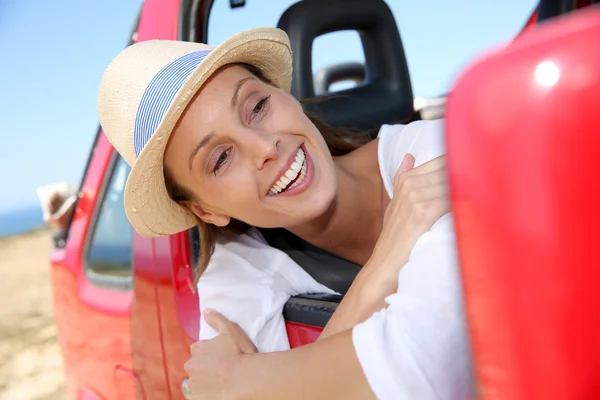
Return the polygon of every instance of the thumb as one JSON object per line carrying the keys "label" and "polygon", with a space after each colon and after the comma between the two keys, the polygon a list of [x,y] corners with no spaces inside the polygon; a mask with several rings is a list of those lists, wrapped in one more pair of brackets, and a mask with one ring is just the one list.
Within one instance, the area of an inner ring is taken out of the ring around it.
{"label": "thumb", "polygon": [[218,312],[212,309],[205,309],[202,313],[207,324],[217,331],[217,332],[221,334],[225,333],[229,333],[231,326],[233,323],[226,318]]}
{"label": "thumb", "polygon": [[394,185],[397,189],[401,183],[403,174],[404,173],[410,170],[414,167],[415,162],[415,158],[411,153],[407,153],[404,157],[398,169],[395,174],[394,179]]}
{"label": "thumb", "polygon": [[413,168],[415,164],[415,158],[412,154],[408,153],[404,156],[404,157],[402,162],[397,172],[398,175],[409,170]]}
{"label": "thumb", "polygon": [[238,324],[230,321],[221,314],[211,309],[205,309],[203,312],[204,317],[208,325],[215,329],[220,334],[227,334],[232,338],[242,353],[249,354],[255,353],[258,351],[253,342],[248,337]]}

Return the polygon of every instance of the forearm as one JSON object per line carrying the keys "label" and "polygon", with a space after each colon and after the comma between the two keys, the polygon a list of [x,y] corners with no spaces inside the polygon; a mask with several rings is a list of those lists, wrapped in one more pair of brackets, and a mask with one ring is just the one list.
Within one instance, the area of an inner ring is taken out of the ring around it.
{"label": "forearm", "polygon": [[383,263],[393,262],[396,266],[405,264],[408,258],[408,251],[405,259],[387,260],[383,259],[373,258],[366,264],[357,276],[333,315],[325,327],[318,340],[322,340],[335,334],[352,328],[356,325],[364,321],[376,312],[386,307],[385,298],[397,291],[397,273],[398,267],[391,268]]}
{"label": "forearm", "polygon": [[352,330],[347,330],[321,341],[283,352],[267,353],[259,353],[243,357],[242,361],[236,366],[232,380],[234,399],[255,400],[286,399],[291,400],[325,398],[361,399],[375,399],[361,368],[352,343]]}

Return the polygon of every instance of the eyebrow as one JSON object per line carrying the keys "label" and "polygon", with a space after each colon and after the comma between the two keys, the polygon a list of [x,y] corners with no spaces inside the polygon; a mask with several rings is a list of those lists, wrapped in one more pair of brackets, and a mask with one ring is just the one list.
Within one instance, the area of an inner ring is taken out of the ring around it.
{"label": "eyebrow", "polygon": [[253,78],[255,77],[251,76],[242,79],[238,81],[235,87],[232,98],[231,103],[231,109],[235,109],[238,99],[239,92],[244,83],[250,80],[255,79]]}
{"label": "eyebrow", "polygon": [[215,137],[215,133],[211,131],[211,133],[205,136],[194,148],[190,154],[188,162],[188,167],[190,171],[191,171],[193,159],[201,148],[205,146]]}

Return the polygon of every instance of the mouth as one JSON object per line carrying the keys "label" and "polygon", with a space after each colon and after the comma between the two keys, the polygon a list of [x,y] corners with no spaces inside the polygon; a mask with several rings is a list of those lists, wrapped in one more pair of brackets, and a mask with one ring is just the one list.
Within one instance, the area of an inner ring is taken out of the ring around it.
{"label": "mouth", "polygon": [[285,193],[291,193],[303,183],[305,182],[307,174],[307,154],[303,144],[299,148],[295,154],[293,159],[290,157],[291,162],[288,161],[287,169],[282,173],[280,175],[270,189],[268,195],[273,196],[281,195]]}

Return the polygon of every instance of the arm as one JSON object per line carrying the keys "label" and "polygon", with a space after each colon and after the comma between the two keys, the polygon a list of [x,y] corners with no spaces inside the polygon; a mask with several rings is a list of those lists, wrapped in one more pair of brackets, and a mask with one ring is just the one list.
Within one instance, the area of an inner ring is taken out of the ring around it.
{"label": "arm", "polygon": [[216,312],[207,312],[206,319],[220,334],[216,339],[194,343],[191,350],[192,356],[185,366],[190,378],[189,385],[195,398],[254,399],[373,398],[375,392],[380,399],[463,399],[468,397],[472,388],[470,359],[451,221],[449,216],[440,220],[432,230],[420,238],[402,272],[396,293],[387,298],[388,307],[377,312],[360,325],[316,342],[288,351],[255,355],[256,349],[238,325],[228,321]]}
{"label": "arm", "polygon": [[352,334],[350,330],[336,334],[324,340],[288,351],[267,353],[256,353],[255,347],[237,324],[229,321],[217,312],[210,310],[206,316],[206,321],[221,334],[216,338],[208,341],[200,341],[193,344],[191,349],[192,359],[185,364],[193,399],[217,398],[247,400],[338,398],[349,399],[375,399],[353,349]]}
{"label": "arm", "polygon": [[373,399],[376,393],[378,399],[469,399],[473,384],[470,375],[471,368],[451,219],[448,215],[439,221],[432,230],[420,238],[402,272],[397,291],[386,299],[389,306],[377,312],[359,325],[316,342],[289,351],[256,354],[256,349],[237,324],[230,322],[216,312],[208,312],[205,319],[221,334],[215,339],[197,342],[192,345],[192,356],[185,366],[190,378],[189,384],[195,399],[213,398],[236,399],[309,399],[320,398]]}
{"label": "arm", "polygon": [[396,291],[397,285],[397,276],[395,277],[388,271],[397,270],[406,263],[410,249],[407,249],[405,257],[400,257],[393,261],[376,259],[372,258],[361,270],[342,300],[335,312],[326,325],[318,339],[320,341],[338,333],[345,331],[364,321],[377,311],[387,306],[385,298]]}
{"label": "arm", "polygon": [[445,164],[445,157],[439,157],[412,169],[415,159],[410,154],[405,157],[394,178],[394,195],[385,212],[383,228],[372,255],[358,275],[320,336],[319,341],[336,333],[352,328],[386,306],[385,298],[397,291],[398,272],[408,262],[411,251],[419,238],[443,215],[449,212]]}
{"label": "arm", "polygon": [[352,329],[341,332],[319,341],[288,351],[255,355],[255,348],[238,326],[216,313],[207,316],[207,321],[220,332],[219,338],[192,344],[192,358],[186,365],[192,391],[199,400],[210,394],[230,399],[300,399],[329,398],[360,399],[364,398],[395,399],[469,399],[473,386],[466,327],[450,216],[439,221],[431,232],[424,235],[418,242],[402,272],[397,291],[386,299],[389,305]]}
{"label": "arm", "polygon": [[274,400],[285,399],[290,400],[326,398],[351,400],[355,399],[366,400],[375,398],[363,373],[352,344],[352,330],[347,330],[310,345],[300,347],[287,352],[265,353],[256,353],[243,359],[235,370],[233,377],[241,389],[239,399],[266,400]]}

